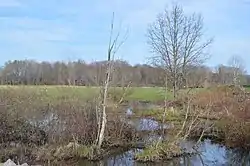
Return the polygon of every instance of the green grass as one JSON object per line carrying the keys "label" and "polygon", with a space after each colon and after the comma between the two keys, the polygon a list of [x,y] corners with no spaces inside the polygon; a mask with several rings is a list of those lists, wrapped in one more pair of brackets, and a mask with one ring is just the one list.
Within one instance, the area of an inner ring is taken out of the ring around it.
{"label": "green grass", "polygon": [[250,87],[246,87],[244,88],[248,91],[250,91]]}
{"label": "green grass", "polygon": [[[97,95],[99,91],[99,87],[94,87],[74,86],[1,86],[0,89],[7,89],[13,91],[11,92],[20,93],[29,93],[34,95],[38,95],[45,100],[51,100],[65,98],[77,98],[83,100],[89,99],[95,95]],[[164,100],[164,92],[163,88],[155,87],[134,87],[128,89],[128,92],[124,99],[126,100],[153,101],[159,101]],[[110,88],[110,92],[114,92],[119,95],[120,97],[122,92],[123,94],[122,88]],[[170,92],[169,91],[167,95],[168,99],[172,99],[172,93]]]}
{"label": "green grass", "polygon": [[[128,96],[127,97],[128,100],[133,100],[150,101],[159,101],[164,100],[165,94],[164,90],[163,88],[155,87],[133,87],[135,88],[130,88],[132,89],[132,93]],[[167,98],[172,100],[173,96],[171,92],[167,92]]]}
{"label": "green grass", "polygon": [[148,146],[141,152],[140,152],[135,155],[135,159],[138,161],[145,162],[154,162],[156,161],[173,159],[175,157],[180,156],[184,153],[180,146],[178,145],[177,144],[178,140],[173,140],[175,141],[168,141],[160,142],[156,142]]}
{"label": "green grass", "polygon": [[80,87],[54,86],[2,86],[1,85],[0,90],[7,90],[13,93],[20,95],[25,95],[29,94],[31,96],[38,96],[42,98],[43,99],[53,99],[68,98],[72,98],[87,99],[94,95],[96,92],[97,94],[97,88]]}
{"label": "green grass", "polygon": [[[30,85],[32,86],[0,86],[0,90],[3,89],[7,89],[19,94],[23,93],[27,94],[28,93],[31,95],[39,95],[42,99],[47,100],[53,100],[66,98],[70,99],[70,98],[74,99],[77,98],[80,100],[84,100],[89,99],[98,94],[100,87],[96,87],[74,86],[59,86],[61,85],[56,86],[50,85],[52,86],[34,86]],[[149,101],[154,102],[159,101],[163,101],[165,97],[165,93],[164,88],[160,87],[131,87],[126,91],[126,95],[124,96],[124,100],[135,101]],[[123,93],[123,88],[116,87],[118,88],[110,88],[110,94],[118,96],[117,97],[119,101]],[[168,91],[166,97],[167,95],[167,99],[173,99],[173,95],[172,92]],[[201,91],[201,89],[193,89],[192,91],[194,92]],[[180,93],[186,92],[188,90],[181,90]]]}
{"label": "green grass", "polygon": [[143,117],[149,117],[153,118],[158,121],[160,121],[164,120],[166,122],[178,122],[183,121],[183,117],[180,115],[180,111],[178,110],[177,110],[174,112],[170,111],[172,110],[167,110],[165,114],[164,115],[164,111],[163,109],[155,108],[157,109],[152,109],[136,110],[134,111],[136,116]]}

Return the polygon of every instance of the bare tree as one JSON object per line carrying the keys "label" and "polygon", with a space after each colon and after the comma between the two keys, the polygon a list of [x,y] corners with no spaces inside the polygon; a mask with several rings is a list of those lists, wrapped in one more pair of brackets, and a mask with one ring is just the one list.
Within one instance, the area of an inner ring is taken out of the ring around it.
{"label": "bare tree", "polygon": [[191,65],[195,65],[204,63],[207,58],[209,58],[209,54],[206,52],[206,48],[212,43],[212,39],[204,41],[203,38],[203,20],[201,15],[195,14],[189,15],[185,15],[185,14],[181,6],[177,5],[173,5],[172,10],[168,11],[167,9],[162,13],[159,14],[155,22],[150,25],[147,32],[148,39],[148,43],[155,54],[152,59],[153,60],[153,64],[164,68],[169,76],[168,77],[172,83],[173,87],[173,94],[175,98],[176,95],[179,77],[183,77],[181,80],[185,82],[187,74],[187,67]]}
{"label": "bare tree", "polygon": [[[39,62],[32,60],[14,60],[6,63],[0,70],[1,74],[0,76],[1,84],[16,84],[39,85],[60,85],[72,85],[81,86],[85,85],[94,86],[102,86],[104,83],[106,78],[107,60],[103,61],[99,61],[87,63],[82,60],[70,61],[66,63],[58,61],[54,62],[47,62],[45,61]],[[131,65],[125,61],[116,59],[113,63],[113,68],[111,78],[111,86],[119,86],[126,87],[129,83],[132,86],[164,86],[164,76],[163,74],[164,70],[149,65],[143,64]],[[134,82],[131,84],[130,82]]]}
{"label": "bare tree", "polygon": [[101,90],[101,104],[97,109],[99,110],[97,110],[100,116],[99,117],[99,127],[97,141],[96,140],[98,148],[101,148],[104,138],[104,134],[106,126],[107,120],[106,107],[107,109],[107,99],[108,91],[110,84],[110,80],[113,69],[113,67],[114,59],[115,55],[123,43],[124,43],[125,39],[120,42],[119,41],[120,33],[117,34],[113,40],[114,24],[114,12],[113,15],[111,25],[111,32],[109,42],[107,57],[107,70],[106,75],[105,82]]}
{"label": "bare tree", "polygon": [[233,83],[235,86],[239,86],[242,80],[242,75],[246,73],[244,64],[243,60],[240,56],[236,55],[233,55],[229,60],[229,62],[228,62],[232,70],[232,75]]}

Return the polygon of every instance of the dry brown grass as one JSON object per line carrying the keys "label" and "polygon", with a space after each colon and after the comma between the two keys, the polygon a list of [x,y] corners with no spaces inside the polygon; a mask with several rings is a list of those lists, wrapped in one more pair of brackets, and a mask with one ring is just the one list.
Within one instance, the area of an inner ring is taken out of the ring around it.
{"label": "dry brown grass", "polygon": [[204,91],[195,95],[194,96],[194,100],[193,104],[203,109],[208,108],[211,110],[210,116],[215,117],[217,120],[214,126],[220,131],[218,136],[220,140],[222,140],[226,145],[230,147],[234,147],[248,149],[250,148],[250,97],[248,93],[241,89],[235,87],[225,86],[213,88],[208,91]]}
{"label": "dry brown grass", "polygon": [[211,114],[219,119],[220,118],[229,116],[231,117],[248,119],[250,118],[249,113],[250,113],[249,100],[250,99],[245,91],[243,91],[240,89],[228,86],[222,86],[220,87],[216,87],[206,91],[203,91],[194,95],[192,103],[196,106],[204,109],[209,107],[211,110]]}
{"label": "dry brown grass", "polygon": [[[22,155],[25,154],[25,149],[27,149],[27,156],[32,152],[33,158],[38,154],[39,150],[44,148],[53,149],[66,145],[71,142],[76,142],[87,147],[94,145],[97,137],[97,120],[96,111],[97,99],[94,97],[84,101],[76,96],[61,95],[60,97],[55,98],[47,97],[49,96],[46,91],[39,92],[35,91],[15,90],[6,88],[4,89],[0,89],[0,133],[2,137],[0,140],[0,146],[5,147],[5,151],[0,154],[0,160],[6,159],[6,156],[12,158],[20,158],[20,153],[14,153],[17,151],[22,151]],[[112,113],[108,115],[108,119],[103,146],[104,149],[114,146],[123,146],[134,142],[136,138],[136,132],[134,128],[120,119],[121,114],[115,114],[113,110]]]}

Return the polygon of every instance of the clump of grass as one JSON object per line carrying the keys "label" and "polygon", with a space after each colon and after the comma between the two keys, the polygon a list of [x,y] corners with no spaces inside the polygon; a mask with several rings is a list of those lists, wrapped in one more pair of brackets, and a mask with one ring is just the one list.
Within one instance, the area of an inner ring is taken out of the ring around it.
{"label": "clump of grass", "polygon": [[136,154],[135,158],[137,161],[146,162],[155,162],[163,160],[169,160],[175,157],[181,156],[184,153],[177,142],[178,141],[171,142],[173,141],[166,141],[164,142],[157,142],[147,147],[141,152],[137,154]]}
{"label": "clump of grass", "polygon": [[65,161],[73,159],[76,160],[80,159],[84,159],[95,160],[102,155],[104,151],[101,151],[104,149],[99,149],[94,145],[85,145],[79,144],[75,142],[71,142],[66,145],[56,146],[51,146],[45,147],[38,149],[37,148],[35,152],[36,156],[36,161],[40,161],[41,162],[46,161],[50,161],[54,163],[57,163],[61,161]]}
{"label": "clump of grass", "polygon": [[79,158],[84,159],[95,160],[103,153],[102,149],[97,148],[95,145],[83,145],[71,142],[68,145],[64,146],[62,146],[51,152],[55,152],[49,155],[52,155],[57,161],[60,160],[66,160],[74,158],[77,159]]}
{"label": "clump of grass", "polygon": [[135,115],[141,117],[147,117],[152,118],[158,121],[163,122],[161,121],[168,122],[172,122],[174,121],[179,122],[183,120],[183,116],[181,114],[179,110],[172,111],[174,110],[172,109],[168,109],[165,113],[163,109],[147,109],[145,110],[139,110],[135,111]]}

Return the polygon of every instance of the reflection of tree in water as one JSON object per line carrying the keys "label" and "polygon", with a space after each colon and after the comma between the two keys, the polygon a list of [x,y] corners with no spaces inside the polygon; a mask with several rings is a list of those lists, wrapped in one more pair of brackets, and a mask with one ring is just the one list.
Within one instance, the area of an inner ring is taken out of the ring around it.
{"label": "reflection of tree in water", "polygon": [[230,165],[250,165],[250,152],[248,151],[246,151],[238,149],[232,149],[234,150],[230,150],[226,151],[225,158],[227,160],[227,164]]}
{"label": "reflection of tree in water", "polygon": [[185,165],[183,166],[189,165],[193,165],[190,157],[178,158],[165,162],[154,163],[148,162],[150,163],[140,163],[133,160],[134,154],[140,151],[137,149],[138,150],[134,149],[136,150],[131,150],[127,152],[115,155],[115,156],[108,158],[105,159],[101,161],[97,162],[83,161],[78,164],[80,166],[167,166],[174,166]]}
{"label": "reflection of tree in water", "polygon": [[133,166],[133,153],[137,152],[135,151],[137,150],[130,150],[130,151],[120,154],[117,155],[108,159],[107,162],[107,166]]}
{"label": "reflection of tree in water", "polygon": [[[201,154],[199,155],[194,155],[177,158],[175,158],[172,160],[166,162],[154,163],[139,163],[133,160],[134,158],[135,153],[142,151],[138,149],[131,150],[126,152],[122,152],[115,155],[111,157],[109,157],[105,159],[100,162],[94,162],[84,161],[80,164],[78,165],[83,166],[138,166],[166,166],[164,165],[171,166],[181,166],[202,165],[206,166],[215,165],[217,166],[222,165],[250,165],[250,152],[240,150],[236,150],[228,149],[223,146],[221,146],[217,144],[213,144],[209,141],[205,141],[198,147],[200,148],[196,150]],[[189,144],[192,145],[192,142]]]}

